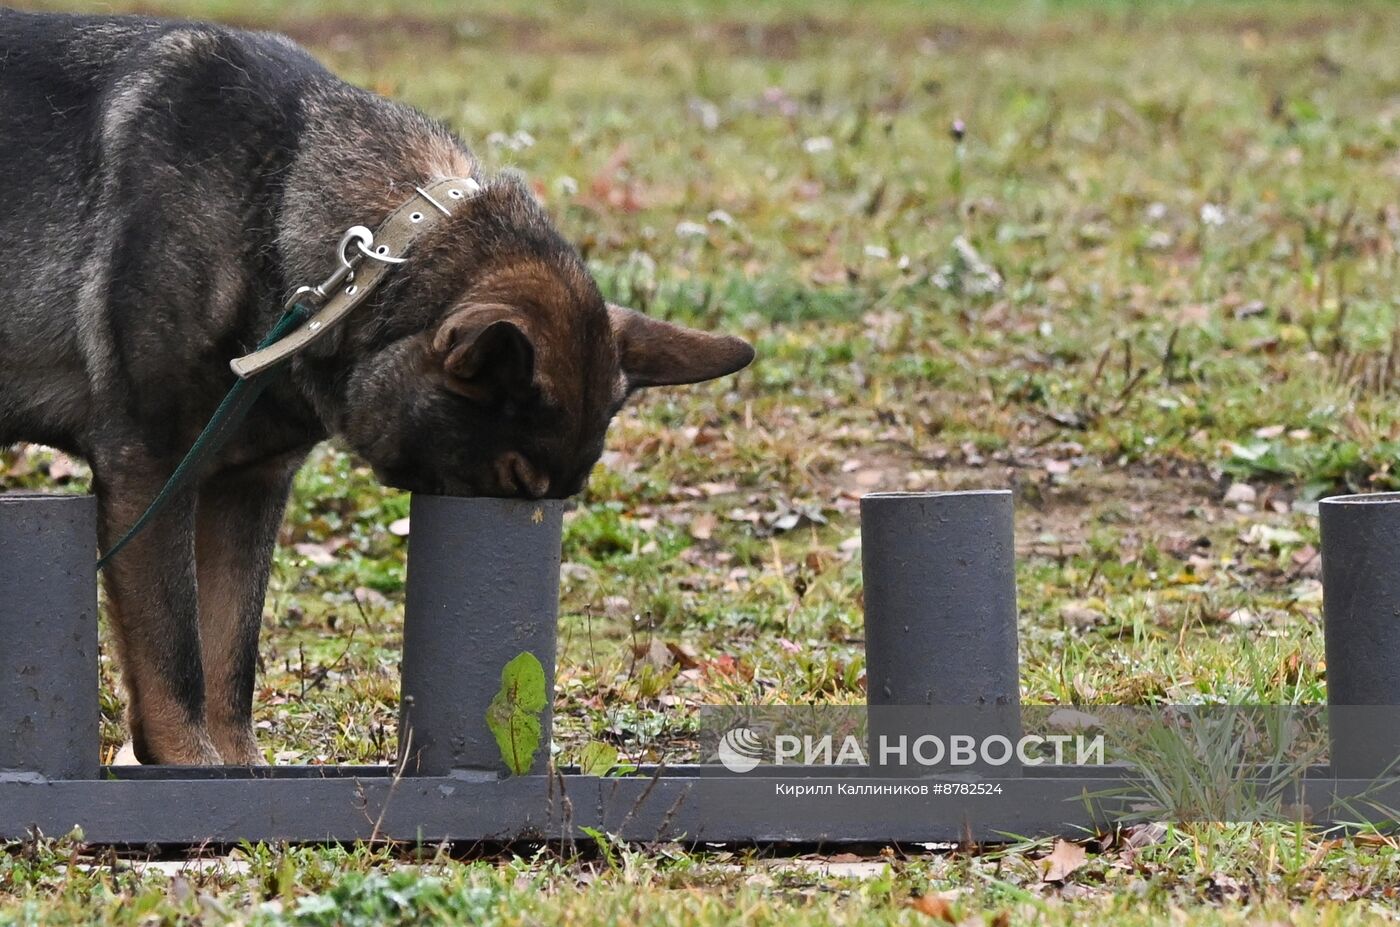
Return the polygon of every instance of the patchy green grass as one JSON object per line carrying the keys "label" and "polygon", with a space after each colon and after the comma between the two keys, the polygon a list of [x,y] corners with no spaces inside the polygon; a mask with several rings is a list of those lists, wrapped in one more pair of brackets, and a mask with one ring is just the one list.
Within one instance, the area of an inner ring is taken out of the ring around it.
{"label": "patchy green grass", "polygon": [[[1400,156],[1400,10],[1378,3],[1047,3],[831,5],[784,2],[489,4],[147,0],[141,8],[289,30],[347,78],[415,104],[453,124],[491,165],[524,168],[611,295],[653,313],[743,332],[759,346],[761,362],[730,382],[645,396],[614,424],[608,455],[567,529],[556,742],[564,759],[601,740],[633,762],[682,756],[700,704],[862,700],[864,687],[856,501],[866,490],[1011,486],[1017,490],[1023,696],[1030,702],[1320,702],[1325,696],[1314,500],[1327,492],[1400,487],[1396,282]],[[951,917],[992,922],[1350,923],[1395,914],[1396,844],[1372,834],[1347,839],[1276,825],[1170,828],[1140,848],[1105,838],[1064,884],[1042,882],[1037,864],[1049,845],[815,860],[633,847],[425,862],[412,850],[250,848],[173,873],[62,843],[15,847],[0,857],[0,922],[535,923],[916,923],[947,900]],[[300,475],[269,598],[257,719],[269,761],[378,762],[393,756],[407,497],[381,490],[353,459],[327,448]],[[4,485],[82,484],[81,468],[31,449],[0,455]],[[106,750],[122,740],[111,661],[103,665]]]}

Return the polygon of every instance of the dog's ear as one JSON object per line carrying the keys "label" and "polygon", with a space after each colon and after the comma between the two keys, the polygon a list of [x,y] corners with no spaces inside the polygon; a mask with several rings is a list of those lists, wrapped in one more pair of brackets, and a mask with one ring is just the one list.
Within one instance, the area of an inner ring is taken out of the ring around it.
{"label": "dog's ear", "polygon": [[731,374],[747,366],[754,358],[755,352],[748,343],[736,337],[707,333],[651,318],[628,308],[609,304],[608,310],[628,391],[646,387],[695,383]]}
{"label": "dog's ear", "polygon": [[535,374],[535,348],[530,336],[514,317],[516,313],[510,307],[497,304],[479,304],[465,307],[453,313],[440,326],[433,339],[433,354],[441,366],[449,388],[469,398],[480,401],[521,396],[532,388]]}

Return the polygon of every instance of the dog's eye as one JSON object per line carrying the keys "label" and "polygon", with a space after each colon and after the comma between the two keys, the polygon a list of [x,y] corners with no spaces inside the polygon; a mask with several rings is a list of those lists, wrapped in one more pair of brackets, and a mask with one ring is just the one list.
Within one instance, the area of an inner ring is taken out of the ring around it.
{"label": "dog's eye", "polygon": [[513,399],[505,399],[501,404],[499,411],[502,416],[508,418],[514,418],[519,414],[520,408],[519,403]]}

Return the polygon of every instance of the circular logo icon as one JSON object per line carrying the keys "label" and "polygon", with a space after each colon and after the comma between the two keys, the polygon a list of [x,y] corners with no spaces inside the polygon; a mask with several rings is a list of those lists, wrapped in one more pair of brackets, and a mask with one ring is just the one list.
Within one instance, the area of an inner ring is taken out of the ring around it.
{"label": "circular logo icon", "polygon": [[717,754],[720,761],[731,772],[746,773],[757,767],[761,761],[763,750],[762,738],[754,731],[746,727],[735,727],[725,732],[719,740]]}

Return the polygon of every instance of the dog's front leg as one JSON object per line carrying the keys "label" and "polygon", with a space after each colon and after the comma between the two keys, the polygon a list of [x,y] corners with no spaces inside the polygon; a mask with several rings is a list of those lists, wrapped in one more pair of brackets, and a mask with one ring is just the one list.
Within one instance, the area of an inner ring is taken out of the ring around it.
{"label": "dog's front leg", "polygon": [[[195,563],[195,494],[188,490],[175,494],[157,517],[110,562],[104,572],[112,626],[119,653],[128,703],[128,724],[137,759],[146,764],[217,764],[219,757],[207,733],[204,718],[204,683],[201,662]],[[99,531],[104,552],[137,520],[160,489],[165,471],[150,461],[123,460],[119,465],[94,462],[96,492],[99,502]]]}
{"label": "dog's front leg", "polygon": [[199,585],[201,639],[205,687],[205,708],[211,737],[224,763],[246,765],[263,763],[252,728],[252,704],[257,666],[259,633],[274,546],[293,477],[306,453],[299,452],[267,462],[221,471],[204,480],[199,489],[196,554]]}

